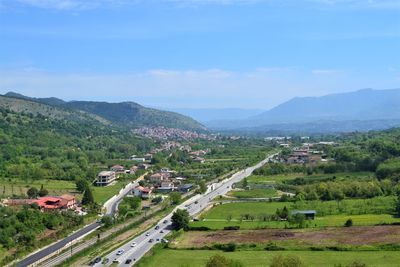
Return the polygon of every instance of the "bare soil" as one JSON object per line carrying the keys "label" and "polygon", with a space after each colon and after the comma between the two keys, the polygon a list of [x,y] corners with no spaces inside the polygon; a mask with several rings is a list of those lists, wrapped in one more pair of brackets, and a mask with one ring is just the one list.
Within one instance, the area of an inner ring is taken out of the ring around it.
{"label": "bare soil", "polygon": [[232,231],[192,231],[185,234],[174,244],[178,247],[202,247],[217,243],[222,244],[232,242],[239,244],[243,244],[260,243],[292,241],[298,244],[312,246],[353,245],[367,245],[390,244],[400,243],[400,226],[367,226],[363,227],[354,227],[328,228],[316,230],[303,229],[299,230],[279,229],[246,230]]}

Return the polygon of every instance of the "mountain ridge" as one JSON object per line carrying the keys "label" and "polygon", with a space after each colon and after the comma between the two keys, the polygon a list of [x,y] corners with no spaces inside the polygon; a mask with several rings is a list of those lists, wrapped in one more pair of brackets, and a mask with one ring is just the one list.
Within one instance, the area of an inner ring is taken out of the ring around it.
{"label": "mountain ridge", "polygon": [[13,92],[8,92],[3,97],[23,100],[42,104],[57,108],[61,108],[68,110],[83,112],[103,119],[109,123],[125,127],[133,128],[144,127],[153,127],[162,126],[170,128],[178,128],[186,130],[201,131],[206,131],[207,129],[203,125],[191,118],[174,112],[159,110],[145,107],[133,101],[127,101],[119,103],[114,103],[94,101],[66,101],[54,97],[44,98],[36,98],[27,96]]}

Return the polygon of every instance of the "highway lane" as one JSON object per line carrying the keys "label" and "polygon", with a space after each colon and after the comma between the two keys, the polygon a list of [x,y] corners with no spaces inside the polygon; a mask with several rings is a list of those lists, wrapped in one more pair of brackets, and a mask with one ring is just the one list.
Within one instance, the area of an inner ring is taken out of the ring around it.
{"label": "highway lane", "polygon": [[53,253],[63,248],[71,242],[77,239],[98,228],[101,224],[96,222],[88,225],[78,231],[67,237],[58,242],[43,249],[29,256],[23,260],[19,262],[16,266],[19,267],[23,267],[31,265],[37,262],[42,259],[46,258]]}
{"label": "highway lane", "polygon": [[[159,221],[157,229],[154,227],[143,233],[126,244],[108,254],[101,262],[94,264],[97,267],[110,265],[114,262],[118,264],[118,266],[131,266],[147,253],[156,243],[161,242],[166,235],[170,232],[172,212],[170,214]],[[225,194],[232,189],[232,185],[251,175],[254,170],[262,166],[270,160],[275,155],[271,155],[254,166],[242,170],[234,174],[229,178],[219,183],[215,183],[209,186],[208,192],[203,195],[197,195],[184,202],[175,209],[186,209],[192,217],[194,216],[207,207],[215,197]],[[123,251],[122,255],[117,255],[118,251]],[[107,262],[103,261],[107,258]],[[128,259],[132,262],[127,262]]]}
{"label": "highway lane", "polygon": [[[56,253],[58,251],[64,249],[67,245],[71,245],[75,240],[79,239],[100,227],[101,223],[96,222],[86,226],[65,238],[35,253],[30,255],[21,261],[16,264],[17,267],[24,267],[29,266],[33,264],[37,264],[46,259],[51,255]],[[122,189],[119,193],[104,204],[105,211],[105,215],[112,215],[116,213],[118,208],[119,204],[126,195],[135,187],[139,185],[139,181],[143,179],[143,176],[130,183]]]}

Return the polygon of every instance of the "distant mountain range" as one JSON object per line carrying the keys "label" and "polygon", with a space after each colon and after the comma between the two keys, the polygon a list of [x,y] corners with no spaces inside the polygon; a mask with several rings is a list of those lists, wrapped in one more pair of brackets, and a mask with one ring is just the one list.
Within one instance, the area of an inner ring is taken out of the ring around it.
{"label": "distant mountain range", "polygon": [[400,126],[400,89],[382,90],[364,89],[358,91],[346,93],[328,95],[320,97],[296,97],[273,108],[260,114],[243,119],[237,120],[222,120],[210,122],[205,125],[210,128],[216,130],[238,130],[244,132],[263,132],[267,131],[296,132],[300,131],[307,132],[336,132],[361,131],[385,129],[389,127],[396,127]]}
{"label": "distant mountain range", "polygon": [[261,109],[252,109],[230,108],[169,108],[171,109],[165,108],[168,110],[182,114],[191,117],[196,120],[204,124],[211,123],[214,121],[225,120],[235,120],[246,119],[250,117],[258,115],[266,111]]}
{"label": "distant mountain range", "polygon": [[60,99],[52,97],[48,98],[36,98],[25,96],[14,92],[10,92],[0,97],[0,106],[9,108],[17,112],[38,113],[48,116],[59,116],[62,118],[70,117],[78,118],[79,116],[94,119],[113,125],[134,128],[145,126],[150,127],[164,126],[165,127],[197,131],[205,131],[206,129],[203,125],[191,118],[174,112],[159,110],[142,106],[134,102],[127,102],[115,103],[88,101],[64,101]]}

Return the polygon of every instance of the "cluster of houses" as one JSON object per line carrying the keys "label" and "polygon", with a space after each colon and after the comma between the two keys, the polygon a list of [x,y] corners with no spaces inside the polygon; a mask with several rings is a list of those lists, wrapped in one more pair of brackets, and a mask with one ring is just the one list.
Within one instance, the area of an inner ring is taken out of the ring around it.
{"label": "cluster of houses", "polygon": [[76,200],[74,196],[65,194],[61,196],[49,196],[41,197],[34,199],[7,199],[3,200],[3,204],[7,206],[21,206],[26,205],[37,204],[40,209],[41,210],[46,212],[49,211],[76,210],[74,211],[80,212],[78,208]]}
{"label": "cluster of houses", "polygon": [[193,189],[193,184],[185,183],[186,178],[182,177],[175,177],[176,172],[163,167],[161,170],[150,175],[146,177],[146,180],[149,185],[148,187],[138,186],[134,189],[132,193],[134,196],[138,196],[144,199],[150,198],[153,192],[162,193],[169,193],[175,191],[179,192],[184,193],[188,192]]}
{"label": "cluster of houses", "polygon": [[147,169],[152,165],[144,163],[142,163],[138,165],[134,165],[129,169],[125,169],[125,167],[120,165],[115,165],[110,168],[110,170],[106,171],[101,171],[98,175],[95,184],[97,186],[107,186],[113,184],[116,180],[120,174],[134,174],[139,170],[145,170]]}
{"label": "cluster of houses", "polygon": [[320,142],[318,143],[303,143],[301,147],[299,148],[293,148],[292,152],[289,156],[285,161],[286,163],[291,164],[309,164],[313,165],[317,164],[321,162],[327,162],[326,156],[323,150],[314,149],[317,147],[328,145],[332,145],[335,143],[327,142]]}
{"label": "cluster of houses", "polygon": [[137,134],[148,137],[152,138],[165,140],[172,139],[181,139],[185,140],[196,139],[215,140],[216,139],[216,135],[205,134],[201,133],[174,128],[160,127],[143,127],[133,131]]}

